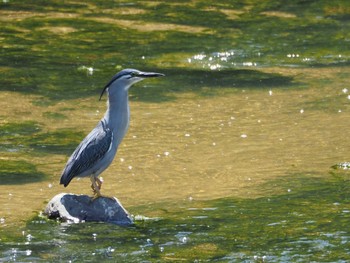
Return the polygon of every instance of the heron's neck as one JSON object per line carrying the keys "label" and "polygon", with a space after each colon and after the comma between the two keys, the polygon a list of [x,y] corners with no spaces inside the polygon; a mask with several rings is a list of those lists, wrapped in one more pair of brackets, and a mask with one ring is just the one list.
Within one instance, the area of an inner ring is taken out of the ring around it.
{"label": "heron's neck", "polygon": [[121,89],[113,89],[108,92],[108,101],[107,110],[104,117],[109,124],[110,128],[114,131],[124,135],[126,133],[129,123],[129,113],[128,94],[127,90]]}

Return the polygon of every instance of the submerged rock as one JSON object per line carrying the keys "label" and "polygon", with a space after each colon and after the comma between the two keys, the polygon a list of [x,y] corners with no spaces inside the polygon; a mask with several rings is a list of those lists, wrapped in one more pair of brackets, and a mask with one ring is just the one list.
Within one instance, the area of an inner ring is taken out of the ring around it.
{"label": "submerged rock", "polygon": [[48,216],[51,219],[59,219],[64,222],[72,222],[77,223],[86,221],[87,222],[105,222],[126,226],[134,224],[128,213],[120,203],[117,198],[100,197],[94,200],[90,197],[86,195],[80,195],[61,193],[52,198],[46,207],[44,214]]}

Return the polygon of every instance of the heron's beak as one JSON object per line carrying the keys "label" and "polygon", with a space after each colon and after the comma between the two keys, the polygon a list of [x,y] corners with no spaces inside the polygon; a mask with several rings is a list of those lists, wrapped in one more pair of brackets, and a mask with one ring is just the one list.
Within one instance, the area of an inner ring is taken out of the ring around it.
{"label": "heron's beak", "polygon": [[135,77],[145,78],[156,77],[160,77],[165,76],[165,75],[161,73],[149,72],[139,72],[137,76]]}

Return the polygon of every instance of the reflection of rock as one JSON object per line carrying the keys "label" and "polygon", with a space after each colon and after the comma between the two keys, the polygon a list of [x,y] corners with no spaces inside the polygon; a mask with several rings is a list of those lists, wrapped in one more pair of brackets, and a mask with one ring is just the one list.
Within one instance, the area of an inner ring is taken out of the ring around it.
{"label": "reflection of rock", "polygon": [[85,221],[96,222],[106,222],[121,225],[131,225],[133,222],[128,213],[123,207],[119,201],[115,198],[100,197],[94,200],[90,197],[86,195],[78,195],[62,193],[52,198],[48,204],[44,212],[50,219],[59,219],[65,222],[72,222],[76,223]]}

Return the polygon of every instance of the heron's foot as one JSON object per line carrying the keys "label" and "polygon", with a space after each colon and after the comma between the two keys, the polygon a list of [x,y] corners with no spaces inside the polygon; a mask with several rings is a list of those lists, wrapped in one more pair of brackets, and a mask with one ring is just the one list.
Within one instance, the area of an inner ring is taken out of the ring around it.
{"label": "heron's foot", "polygon": [[99,188],[98,187],[97,188],[95,184],[95,187],[93,183],[91,186],[93,193],[93,195],[91,199],[93,201],[98,198],[101,197],[102,197],[102,195]]}
{"label": "heron's foot", "polygon": [[93,175],[90,178],[92,185],[91,183],[91,187],[93,192],[93,200],[97,199],[97,198],[102,196],[100,191],[102,183],[102,181],[98,179],[98,178]]}
{"label": "heron's foot", "polygon": [[91,196],[91,201],[93,201],[101,197],[110,199],[114,200],[114,197],[103,195],[99,192],[94,192],[92,198]]}
{"label": "heron's foot", "polygon": [[92,197],[91,196],[91,201],[93,201],[101,197],[104,197],[100,194],[102,193],[95,193],[95,191]]}

